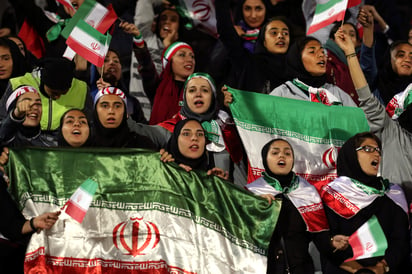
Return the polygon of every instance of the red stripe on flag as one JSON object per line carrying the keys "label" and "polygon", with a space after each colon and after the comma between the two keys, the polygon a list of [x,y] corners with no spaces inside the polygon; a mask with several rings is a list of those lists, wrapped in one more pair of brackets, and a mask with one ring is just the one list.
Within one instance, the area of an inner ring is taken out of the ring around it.
{"label": "red stripe on flag", "polygon": [[364,251],[363,248],[362,243],[360,240],[359,233],[357,230],[354,234],[349,237],[349,244],[351,245],[353,252],[353,257],[351,258],[356,258],[362,255],[363,255]]}
{"label": "red stripe on flag", "polygon": [[103,18],[98,26],[96,26],[96,30],[97,30],[103,34],[107,33],[106,32],[112,25],[116,20],[118,18],[117,15],[113,9],[111,3],[107,8],[108,11]]}
{"label": "red stripe on flag", "polygon": [[354,6],[360,5],[362,1],[360,0],[348,0],[347,8],[350,8]]}
{"label": "red stripe on flag", "polygon": [[332,209],[339,215],[347,219],[351,217],[359,211],[359,208],[339,193],[327,185],[326,185],[322,187],[320,194],[324,203],[330,207]]}
{"label": "red stripe on flag", "polygon": [[336,21],[341,21],[344,19],[345,11],[343,11],[333,16],[328,18],[329,19],[324,20],[317,24],[313,25],[312,24],[308,30],[307,35],[309,35],[315,32],[320,29],[329,25]]}
{"label": "red stripe on flag", "polygon": [[86,212],[86,211],[78,206],[70,200],[66,203],[66,207],[67,206],[65,211],[66,213],[67,214],[80,223],[82,222],[85,216]]}
{"label": "red stripe on flag", "polygon": [[102,67],[104,63],[104,56],[101,56],[97,54],[93,51],[89,49],[85,46],[69,36],[66,42],[67,45],[71,48],[78,54],[84,58],[98,67]]}

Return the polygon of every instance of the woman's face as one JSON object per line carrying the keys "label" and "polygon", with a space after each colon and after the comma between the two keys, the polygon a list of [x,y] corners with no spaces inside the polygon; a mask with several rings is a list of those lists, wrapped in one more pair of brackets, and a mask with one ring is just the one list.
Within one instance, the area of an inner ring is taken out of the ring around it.
{"label": "woman's face", "polygon": [[190,80],[187,85],[186,90],[186,95],[185,93],[186,101],[187,105],[191,111],[197,114],[202,114],[206,112],[210,107],[212,100],[213,93],[208,81],[202,78],[197,77]]}
{"label": "woman's face", "polygon": [[177,12],[175,11],[169,10],[165,10],[160,14],[159,25],[159,30],[160,38],[163,39],[168,36],[171,32],[177,33],[179,28],[179,16]]}
{"label": "woman's face", "polygon": [[81,111],[77,110],[72,110],[67,112],[63,118],[62,125],[62,134],[64,138],[69,145],[73,147],[79,147],[83,145],[87,140],[89,136],[90,130],[89,126],[88,121],[85,114]]}
{"label": "woman's face", "polygon": [[103,79],[107,82],[111,83],[113,85],[117,85],[117,82],[120,80],[122,72],[122,68],[119,57],[116,53],[112,51],[108,51],[108,52],[104,60],[103,71]]}
{"label": "woman's face", "polygon": [[287,26],[284,22],[276,20],[271,22],[266,26],[265,37],[264,45],[268,52],[275,54],[285,54],[288,49],[290,41],[289,30]]}
{"label": "woman's face", "polygon": [[11,77],[13,69],[13,62],[11,53],[9,48],[2,46],[0,46],[0,80],[3,80],[8,79]]}
{"label": "woman's face", "polygon": [[96,108],[99,120],[103,127],[111,129],[119,127],[123,119],[124,114],[125,110],[125,106],[123,100],[119,96],[112,94],[104,95],[97,101]]}
{"label": "woman's face", "polygon": [[307,71],[313,76],[323,76],[326,72],[326,57],[323,46],[317,41],[311,39],[305,46],[301,54],[302,62],[306,71]]}
{"label": "woman's face", "polygon": [[352,25],[350,24],[343,24],[342,29],[343,33],[349,36],[355,46],[359,46],[359,41],[357,40],[356,31]]}
{"label": "woman's face", "polygon": [[260,0],[246,0],[243,4],[242,9],[243,17],[245,22],[248,26],[252,28],[256,28],[260,27],[263,23],[265,19],[266,12],[266,8],[262,1]]}
{"label": "woman's face", "polygon": [[294,162],[294,158],[293,151],[290,145],[286,142],[282,140],[279,140],[272,143],[268,151],[267,158],[267,164],[271,172],[277,175],[287,175],[292,169]]}
{"label": "woman's face", "polygon": [[23,123],[23,126],[28,127],[35,127],[39,126],[42,114],[42,108],[41,99],[38,93],[31,92],[27,92],[19,96],[16,103],[16,107],[18,107],[20,103],[21,102],[25,101],[29,101],[30,103],[30,110],[26,112],[25,117],[25,119]]}
{"label": "woman's face", "polygon": [[194,54],[192,50],[188,48],[181,48],[174,54],[171,60],[172,62],[171,67],[172,65],[172,70],[174,75],[174,79],[180,81],[184,81],[194,72],[195,66],[195,61]]}
{"label": "woman's face", "polygon": [[357,148],[357,155],[358,161],[362,170],[366,175],[373,176],[377,176],[380,162],[381,158],[381,156],[379,152],[375,150],[374,152],[367,152],[366,150],[377,148],[378,148],[378,144],[377,143],[374,139],[368,138],[361,143],[361,144],[359,148]]}
{"label": "woman's face", "polygon": [[203,155],[205,148],[205,141],[206,143],[204,131],[202,127],[199,122],[193,121],[189,121],[182,128],[178,137],[178,147],[181,154],[187,158],[194,159],[198,159]]}
{"label": "woman's face", "polygon": [[400,76],[408,76],[412,75],[412,45],[406,44],[401,44],[397,46],[391,51],[391,62],[393,71]]}
{"label": "woman's face", "polygon": [[23,42],[19,39],[15,37],[9,37],[8,39],[14,42],[18,47],[22,55],[25,56],[25,50]]}

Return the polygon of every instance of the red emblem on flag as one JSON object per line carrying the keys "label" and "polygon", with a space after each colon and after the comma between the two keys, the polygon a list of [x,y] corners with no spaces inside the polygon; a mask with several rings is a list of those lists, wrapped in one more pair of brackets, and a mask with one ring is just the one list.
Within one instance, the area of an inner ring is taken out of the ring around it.
{"label": "red emblem on flag", "polygon": [[332,146],[323,153],[322,160],[324,164],[328,168],[336,168],[336,161],[339,148]]}
{"label": "red emblem on flag", "polygon": [[205,22],[209,20],[211,15],[211,9],[210,5],[202,0],[195,0],[192,5],[195,17],[196,18],[201,21]]}
{"label": "red emblem on flag", "polygon": [[328,15],[328,16],[332,16],[334,14],[335,10],[334,8],[333,8],[329,10]]}
{"label": "red emblem on flag", "polygon": [[131,217],[130,220],[123,222],[119,223],[113,230],[113,242],[116,248],[123,251],[125,255],[132,255],[134,258],[138,255],[145,255],[145,251],[150,251],[156,247],[160,240],[160,234],[158,229],[156,225],[151,222],[145,221],[141,218],[135,217],[136,218]]}
{"label": "red emblem on flag", "polygon": [[92,44],[91,42],[91,48],[95,51],[101,50],[100,49],[100,47],[98,43],[93,42]]}

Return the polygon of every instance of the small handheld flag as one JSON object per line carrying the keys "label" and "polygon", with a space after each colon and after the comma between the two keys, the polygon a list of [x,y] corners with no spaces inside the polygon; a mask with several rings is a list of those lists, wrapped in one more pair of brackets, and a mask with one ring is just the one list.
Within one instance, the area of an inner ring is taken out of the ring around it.
{"label": "small handheld flag", "polygon": [[82,183],[82,184],[75,192],[66,203],[63,207],[62,210],[64,209],[66,214],[70,216],[81,224],[93,199],[93,196],[97,188],[98,184],[91,179],[88,179]]}
{"label": "small handheld flag", "polygon": [[375,215],[374,214],[371,218],[349,237],[349,243],[352,247],[354,256],[346,260],[347,261],[357,260],[372,257],[383,256],[387,247],[387,240],[381,227]]}

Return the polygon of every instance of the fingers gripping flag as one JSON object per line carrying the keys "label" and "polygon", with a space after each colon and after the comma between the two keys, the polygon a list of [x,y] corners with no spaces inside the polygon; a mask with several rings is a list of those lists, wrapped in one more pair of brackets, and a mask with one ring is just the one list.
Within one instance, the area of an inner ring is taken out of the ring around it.
{"label": "fingers gripping flag", "polygon": [[75,192],[70,198],[67,203],[62,208],[65,209],[65,213],[67,214],[77,221],[77,222],[82,223],[88,209],[93,199],[93,196],[98,186],[96,182],[91,179],[87,179]]}
{"label": "fingers gripping flag", "polygon": [[375,215],[374,214],[371,218],[349,237],[349,243],[352,247],[354,256],[346,260],[347,261],[357,260],[372,257],[383,256],[387,247],[387,241],[383,231]]}

